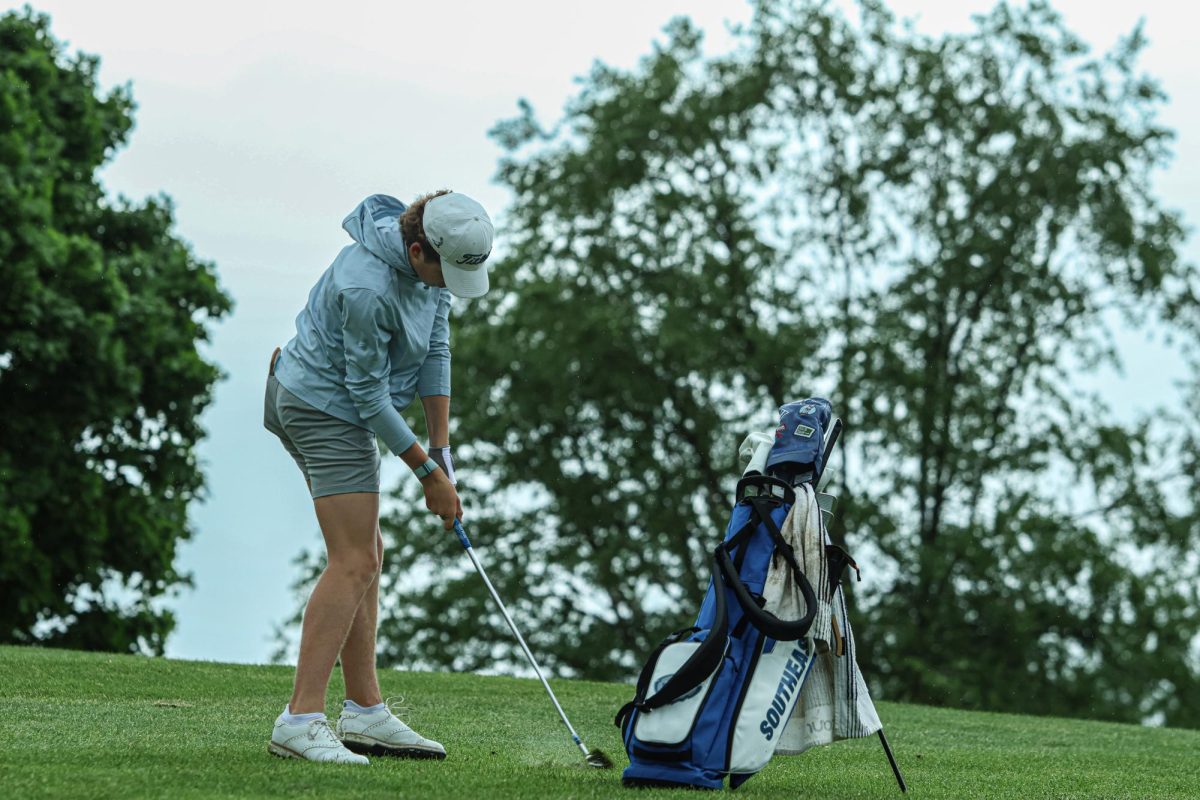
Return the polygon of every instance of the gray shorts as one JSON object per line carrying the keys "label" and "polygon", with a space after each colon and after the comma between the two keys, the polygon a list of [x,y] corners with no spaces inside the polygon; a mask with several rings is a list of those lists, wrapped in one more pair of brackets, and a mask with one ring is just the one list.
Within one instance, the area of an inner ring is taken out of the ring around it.
{"label": "gray shorts", "polygon": [[309,405],[289,391],[271,373],[267,382],[264,407],[264,426],[279,438],[304,475],[313,498],[355,492],[380,492],[380,455],[373,432],[332,416]]}

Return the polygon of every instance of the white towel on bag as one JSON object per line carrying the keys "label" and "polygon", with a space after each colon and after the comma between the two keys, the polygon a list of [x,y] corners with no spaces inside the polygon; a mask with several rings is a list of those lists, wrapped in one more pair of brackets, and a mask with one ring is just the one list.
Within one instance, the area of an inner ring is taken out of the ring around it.
{"label": "white towel on bag", "polygon": [[[882,725],[856,661],[854,639],[848,616],[848,608],[842,588],[830,589],[829,566],[824,545],[829,543],[813,487],[803,483],[797,490],[797,498],[781,529],[784,540],[794,549],[797,562],[809,581],[817,598],[817,609],[809,635],[814,641],[814,662],[792,715],[782,733],[776,754],[796,755],[812,747],[846,739],[869,736],[881,729]],[[775,557],[770,565],[763,592],[765,609],[782,619],[799,619],[805,614],[805,602],[791,571],[782,557]]]}

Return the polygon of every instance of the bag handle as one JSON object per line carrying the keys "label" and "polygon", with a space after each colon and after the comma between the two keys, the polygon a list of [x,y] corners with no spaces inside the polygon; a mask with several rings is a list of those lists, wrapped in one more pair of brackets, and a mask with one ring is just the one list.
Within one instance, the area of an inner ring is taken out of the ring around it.
{"label": "bag handle", "polygon": [[716,548],[714,555],[719,570],[724,580],[732,590],[744,614],[755,628],[774,639],[781,641],[793,641],[804,637],[810,629],[816,613],[817,601],[811,585],[797,563],[793,549],[785,540],[770,513],[770,502],[763,498],[751,497],[746,500],[751,503],[755,513],[766,527],[776,546],[776,550],[782,554],[792,572],[802,593],[806,608],[804,616],[799,620],[785,621],[759,607],[742,580],[731,559],[724,542]]}

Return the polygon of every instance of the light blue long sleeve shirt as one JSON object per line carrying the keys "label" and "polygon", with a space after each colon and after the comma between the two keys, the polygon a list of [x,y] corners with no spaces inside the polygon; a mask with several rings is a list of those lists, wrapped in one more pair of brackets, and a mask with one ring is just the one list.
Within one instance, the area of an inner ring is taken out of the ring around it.
{"label": "light blue long sleeve shirt", "polygon": [[417,393],[422,397],[450,394],[449,314],[451,295],[447,289],[429,286],[418,278],[407,257],[397,219],[407,206],[388,195],[374,195],[365,199],[341,224],[354,241],[342,250],[311,291],[305,307],[296,318],[296,335],[283,347],[274,372],[282,385],[306,403],[337,418],[373,431],[395,455],[405,451],[418,440],[401,414]]}

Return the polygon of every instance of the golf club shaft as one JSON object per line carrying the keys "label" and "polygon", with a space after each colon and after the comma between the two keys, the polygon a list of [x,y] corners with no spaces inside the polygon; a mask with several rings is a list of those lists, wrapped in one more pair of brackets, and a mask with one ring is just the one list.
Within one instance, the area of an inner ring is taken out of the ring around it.
{"label": "golf club shaft", "polygon": [[467,554],[488,590],[545,689],[564,723],[570,732],[574,741],[586,757],[589,752],[570,722],[548,683],[534,657],[477,557],[460,523],[456,519],[455,528]]}

